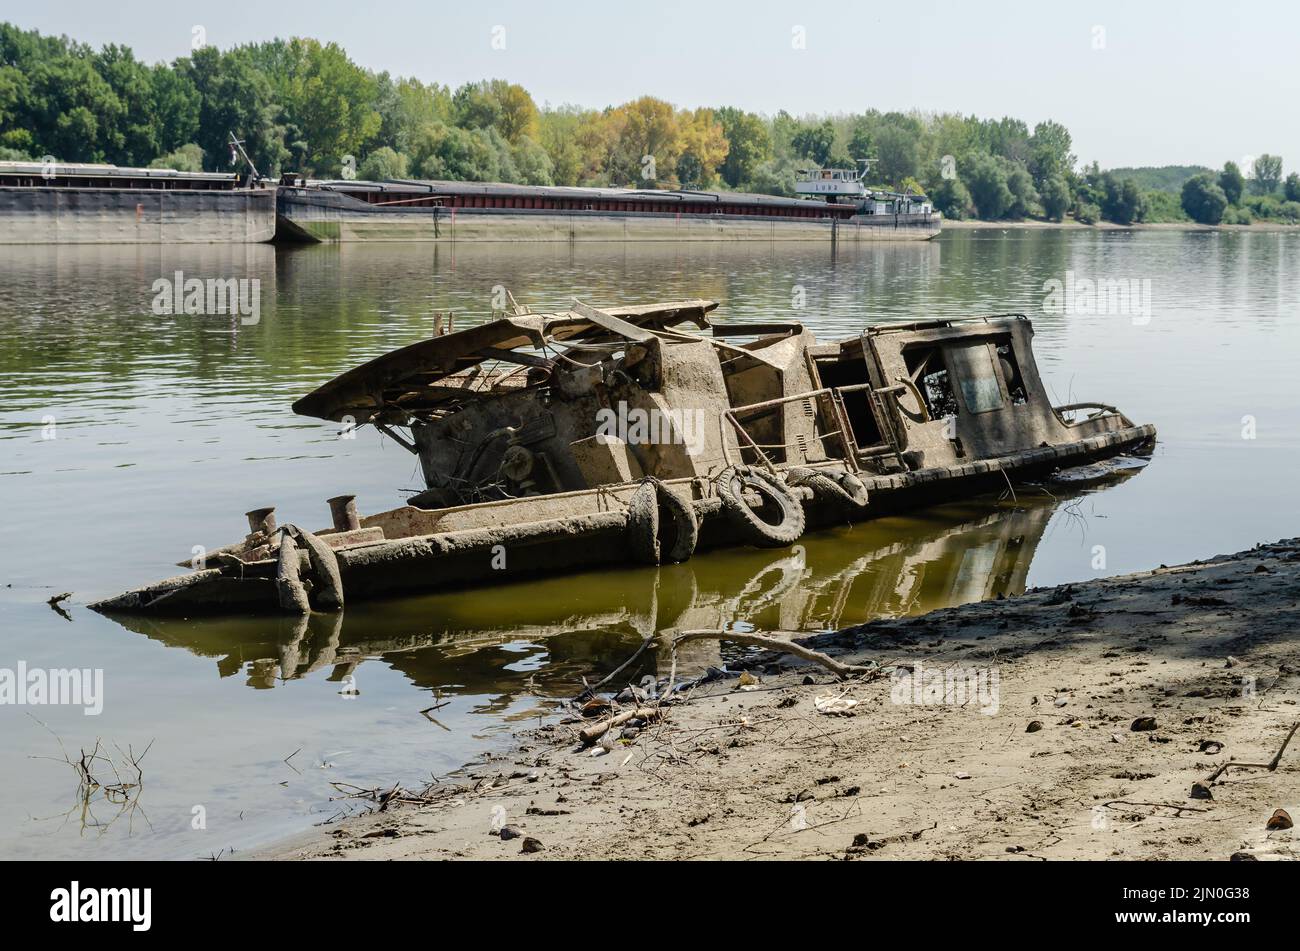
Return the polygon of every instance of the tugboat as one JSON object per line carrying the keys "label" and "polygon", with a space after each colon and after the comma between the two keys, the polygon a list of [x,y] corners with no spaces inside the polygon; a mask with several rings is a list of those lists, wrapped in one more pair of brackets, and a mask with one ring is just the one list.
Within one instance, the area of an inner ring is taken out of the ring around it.
{"label": "tugboat", "polygon": [[866,183],[871,161],[861,158],[858,169],[820,168],[799,170],[795,188],[797,194],[834,203],[853,205],[856,211],[839,226],[848,233],[863,229],[878,229],[877,236],[930,238],[939,235],[942,215],[934,210],[933,203],[924,195],[869,188]]}
{"label": "tugboat", "polygon": [[1035,365],[1030,320],[1014,314],[874,326],[849,339],[822,344],[800,322],[713,323],[714,300],[685,301],[599,309],[577,301],[564,313],[534,314],[523,311],[407,346],[348,371],[292,404],[295,413],[350,425],[372,425],[419,459],[426,487],[401,507],[361,518],[351,495],[330,498],[331,527],[313,531],[276,523],[272,507],[247,512],[250,531],[242,541],[210,552],[194,571],[90,605],[101,612],[173,614],[337,611],[347,601],[497,582],[609,564],[682,562],[703,550],[740,545],[790,547],[808,530],[986,492],[1019,481],[1150,453],[1156,432],[1102,402],[1052,406]]}

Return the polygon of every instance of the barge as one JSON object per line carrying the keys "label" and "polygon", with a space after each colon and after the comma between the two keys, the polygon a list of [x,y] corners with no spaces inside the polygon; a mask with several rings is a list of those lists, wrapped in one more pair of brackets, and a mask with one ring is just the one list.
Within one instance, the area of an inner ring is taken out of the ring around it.
{"label": "barge", "polygon": [[182,172],[178,170],[48,162],[0,162],[0,244],[156,244],[251,243],[271,241],[275,234],[275,186],[233,173]]}
{"label": "barge", "polygon": [[925,197],[868,189],[859,181],[834,193],[806,188],[832,173],[840,178],[824,180],[848,186],[847,170],[820,170],[804,173],[795,189],[806,197],[789,198],[743,193],[665,189],[548,187],[493,183],[399,180],[373,181],[317,181],[290,174],[282,177],[277,202],[278,239],[314,242],[371,241],[426,241],[449,242],[520,241],[565,242],[590,241],[831,241],[926,240],[939,235],[942,217]]}
{"label": "barge", "polygon": [[330,498],[331,526],[316,530],[276,524],[273,507],[248,512],[249,532],[242,540],[182,563],[194,570],[90,605],[105,613],[181,614],[338,611],[350,601],[482,584],[606,565],[680,563],[707,549],[744,545],[779,548],[793,545],[808,530],[1001,489],[1020,481],[1151,452],[1156,432],[1103,402],[1053,406],[1035,366],[1030,320],[1015,314],[873,326],[848,339],[822,344],[800,322],[714,323],[715,301],[689,300],[644,306],[598,309],[577,301],[562,313],[533,314],[521,309],[476,327],[436,335],[347,371],[294,403],[294,413],[348,425],[372,425],[418,458],[426,488],[395,509],[361,517],[351,495]]}

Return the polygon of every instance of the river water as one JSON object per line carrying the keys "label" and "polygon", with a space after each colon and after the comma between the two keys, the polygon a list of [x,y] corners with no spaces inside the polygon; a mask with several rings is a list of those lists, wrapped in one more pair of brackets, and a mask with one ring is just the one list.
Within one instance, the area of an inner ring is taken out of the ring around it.
{"label": "river water", "polygon": [[[1300,233],[992,229],[949,232],[935,242],[838,248],[792,245],[157,247],[5,248],[0,264],[0,674],[8,669],[87,668],[103,672],[103,711],[94,717],[72,706],[0,705],[0,857],[208,857],[246,849],[360,807],[332,785],[412,785],[460,766],[618,662],[654,628],[735,625],[814,630],[1222,553],[1296,532],[1300,448]],[[1160,430],[1153,464],[1124,482],[1072,498],[1024,490],[805,537],[796,550],[717,552],[671,568],[620,570],[350,607],[342,618],[116,621],[86,611],[86,602],[174,573],[196,544],[211,547],[242,538],[246,509],[276,504],[281,522],[328,524],[325,498],[352,491],[363,513],[397,506],[420,481],[413,458],[369,429],[340,440],[337,426],[292,415],[291,400],[353,364],[432,334],[435,312],[454,312],[457,328],[487,318],[501,286],[538,312],[578,299],[604,305],[706,296],[721,301],[717,319],[801,319],[825,341],[876,322],[1021,311],[1034,318],[1039,369],[1058,402],[1099,399]],[[260,280],[258,320],[155,314],[155,280],[189,276]],[[108,786],[110,765],[145,749],[140,790],[83,792],[69,763],[99,740],[104,754],[94,772]],[[64,616],[45,603],[65,591]],[[1113,282],[1090,298],[1088,281]],[[702,648],[694,663],[718,662]]]}

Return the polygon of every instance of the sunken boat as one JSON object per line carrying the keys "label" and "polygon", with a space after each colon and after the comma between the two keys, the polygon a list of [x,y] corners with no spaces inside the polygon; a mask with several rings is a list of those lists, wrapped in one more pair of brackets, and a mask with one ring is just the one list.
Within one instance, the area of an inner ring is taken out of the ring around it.
{"label": "sunken boat", "polygon": [[878,325],[848,339],[822,344],[800,322],[714,323],[715,301],[688,300],[644,306],[598,309],[579,302],[560,314],[517,313],[401,348],[344,373],[293,404],[294,412],[351,426],[372,425],[419,459],[426,488],[393,510],[361,516],[351,495],[328,499],[332,525],[316,530],[276,524],[273,507],[252,510],[244,540],[209,552],[184,574],[90,605],[103,612],[179,614],[337,611],[349,601],[491,583],[607,565],[680,563],[707,549],[746,545],[778,548],[793,545],[806,531],[997,490],[1016,482],[1076,472],[1087,474],[1151,453],[1156,431],[1104,403],[1051,404],[1034,360],[1032,322],[1018,313]]}

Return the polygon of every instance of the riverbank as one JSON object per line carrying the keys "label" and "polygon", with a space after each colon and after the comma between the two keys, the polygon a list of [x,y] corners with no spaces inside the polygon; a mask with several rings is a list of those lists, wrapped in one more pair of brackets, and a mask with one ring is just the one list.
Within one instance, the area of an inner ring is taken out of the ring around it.
{"label": "riverbank", "polygon": [[[1300,717],[1300,651],[1293,620],[1300,589],[1300,538],[1187,565],[1054,588],[811,637],[802,642],[847,664],[882,666],[875,674],[840,684],[824,666],[785,655],[746,654],[749,676],[707,682],[607,751],[579,740],[580,721],[522,731],[512,755],[481,760],[424,792],[425,805],[399,804],[400,794],[370,815],[326,827],[258,855],[275,859],[569,858],[1228,859],[1296,858],[1295,832],[1265,827],[1279,807],[1296,814],[1300,740],[1285,750],[1276,769],[1222,766],[1229,762],[1269,764]],[[840,715],[818,711],[839,701]]]}
{"label": "riverbank", "polygon": [[943,231],[994,229],[1076,230],[1109,231],[1193,231],[1263,232],[1300,230],[1300,224],[1269,221],[1257,221],[1247,225],[1224,224],[1214,225],[1201,224],[1189,221],[1181,222],[1139,222],[1127,225],[1104,221],[1089,225],[1073,219],[1065,219],[1059,222],[1028,219],[1018,220],[1002,220],[954,219],[944,218],[942,226]]}

